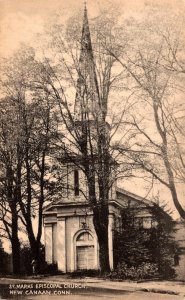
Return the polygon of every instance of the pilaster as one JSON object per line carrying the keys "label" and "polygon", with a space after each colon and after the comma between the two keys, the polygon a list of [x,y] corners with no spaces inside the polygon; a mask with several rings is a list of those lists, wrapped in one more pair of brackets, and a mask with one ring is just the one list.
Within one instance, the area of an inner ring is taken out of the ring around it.
{"label": "pilaster", "polygon": [[50,223],[44,225],[45,239],[45,257],[46,261],[48,264],[52,264],[53,262],[53,239],[52,224],[48,224]]}
{"label": "pilaster", "polygon": [[110,269],[113,270],[113,229],[114,217],[113,215],[109,215],[108,233],[108,237],[109,253],[109,259]]}
{"label": "pilaster", "polygon": [[65,274],[66,270],[66,222],[65,218],[60,218],[62,217],[58,218],[57,227],[57,254],[58,270],[63,271]]}

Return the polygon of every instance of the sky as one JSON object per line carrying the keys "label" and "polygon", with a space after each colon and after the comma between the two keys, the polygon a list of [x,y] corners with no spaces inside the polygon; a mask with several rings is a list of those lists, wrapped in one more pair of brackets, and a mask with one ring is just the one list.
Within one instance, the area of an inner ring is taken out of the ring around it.
{"label": "sky", "polygon": [[[0,0],[0,56],[7,56],[12,54],[14,50],[16,50],[21,42],[26,43],[33,44],[36,34],[43,32],[45,24],[47,24],[54,13],[59,12],[65,18],[66,18],[75,12],[83,9],[84,4],[84,0],[11,0]],[[88,0],[87,5],[89,17],[95,16],[99,8],[104,8],[111,3],[120,5],[120,9],[124,19],[129,16],[137,16],[142,15],[148,6],[153,6],[158,7],[159,12],[171,8],[175,11],[179,10],[184,12],[185,8],[185,0]]]}
{"label": "sky", "polygon": [[[20,43],[24,43],[29,45],[34,46],[37,34],[44,32],[45,26],[52,20],[54,13],[60,13],[64,20],[71,16],[74,12],[82,11],[84,7],[84,0],[7,0],[0,0],[0,57],[7,57],[12,55],[19,47]],[[123,18],[134,17],[142,18],[142,17],[149,6],[154,7],[160,12],[167,12],[169,9],[175,12],[181,11],[182,13],[185,12],[185,0],[87,0],[87,6],[89,19],[97,15],[99,8],[104,8],[111,3],[114,5],[119,4],[120,10]],[[140,182],[135,183],[134,192],[140,190]],[[165,189],[164,191],[165,197],[170,199],[170,195]],[[128,184],[129,191],[132,191],[133,187],[133,183]],[[179,191],[182,193],[185,191]]]}

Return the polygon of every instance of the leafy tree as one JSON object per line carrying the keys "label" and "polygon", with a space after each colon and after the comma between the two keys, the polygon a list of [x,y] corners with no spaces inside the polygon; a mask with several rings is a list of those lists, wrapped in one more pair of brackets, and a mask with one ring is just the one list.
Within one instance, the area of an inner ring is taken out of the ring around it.
{"label": "leafy tree", "polygon": [[172,220],[161,208],[156,205],[151,209],[152,217],[152,223],[150,223],[154,225],[149,228],[145,229],[140,222],[142,222],[142,218],[137,216],[138,210],[134,212],[134,209],[128,208],[124,208],[122,215],[122,228],[115,228],[114,243],[114,257],[115,267],[120,268],[120,264],[123,263],[129,268],[135,267],[137,271],[140,266],[150,264],[157,267],[157,272],[154,273],[154,276],[159,275],[165,278],[169,278],[174,276],[174,272],[173,268],[174,262],[174,256],[175,250],[177,246],[172,235],[174,231],[174,225]]}
{"label": "leafy tree", "polygon": [[17,175],[18,171],[21,166],[21,158],[18,149],[19,140],[17,132],[18,128],[18,123],[17,121],[14,106],[13,108],[8,100],[6,103],[1,103],[0,120],[0,162],[1,170],[0,193],[1,197],[0,210],[1,230],[2,236],[9,239],[11,243],[12,250],[13,266],[13,272],[16,274],[20,272],[20,244],[18,234],[19,228],[18,219],[19,211],[17,194],[18,184],[17,180]]}
{"label": "leafy tree", "polygon": [[[6,218],[12,218],[11,224],[7,224],[7,219],[3,219],[4,225],[10,239],[9,228],[11,228],[12,232],[16,231],[18,241],[18,232],[21,223],[27,233],[31,249],[33,259],[37,260],[39,265],[40,249],[40,242],[42,231],[42,211],[44,203],[48,199],[53,182],[50,175],[51,163],[51,158],[49,155],[51,142],[56,134],[57,128],[57,120],[54,113],[52,100],[44,95],[32,90],[29,81],[32,78],[33,70],[28,67],[33,58],[33,51],[27,50],[21,51],[8,61],[4,62],[2,70],[2,78],[1,85],[3,93],[5,97],[1,99],[2,116],[1,121],[1,164],[4,170],[9,173],[5,176],[5,180],[2,179],[2,195],[5,206],[9,206],[10,210],[6,212]],[[37,214],[38,218],[37,227],[37,231],[35,234],[33,222]],[[13,256],[15,252],[18,256],[20,246],[12,246]],[[7,179],[9,185],[5,184]],[[21,258],[19,254],[17,261]]]}

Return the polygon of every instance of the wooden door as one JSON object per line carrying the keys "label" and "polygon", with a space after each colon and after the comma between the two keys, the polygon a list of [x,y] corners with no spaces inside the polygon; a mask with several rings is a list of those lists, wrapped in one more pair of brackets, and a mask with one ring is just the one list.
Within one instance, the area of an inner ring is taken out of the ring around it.
{"label": "wooden door", "polygon": [[94,269],[95,262],[94,251],[94,246],[77,246],[77,268],[78,270],[87,269]]}

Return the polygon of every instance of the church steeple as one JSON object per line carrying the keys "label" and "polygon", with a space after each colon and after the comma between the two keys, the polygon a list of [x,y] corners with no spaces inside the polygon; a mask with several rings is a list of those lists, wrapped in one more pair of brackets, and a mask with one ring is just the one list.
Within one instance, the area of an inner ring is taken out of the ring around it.
{"label": "church steeple", "polygon": [[83,54],[90,54],[91,58],[93,58],[92,49],[91,39],[89,25],[88,19],[87,12],[86,4],[85,3],[84,12],[83,25],[82,29],[81,46],[81,54],[80,58],[82,58]]}
{"label": "church steeple", "polygon": [[93,120],[96,112],[99,106],[99,95],[97,79],[95,68],[95,64],[94,62],[92,45],[88,19],[86,5],[85,5],[82,31],[80,55],[78,69],[78,74],[76,94],[75,105],[75,119],[78,121],[89,120]]}

